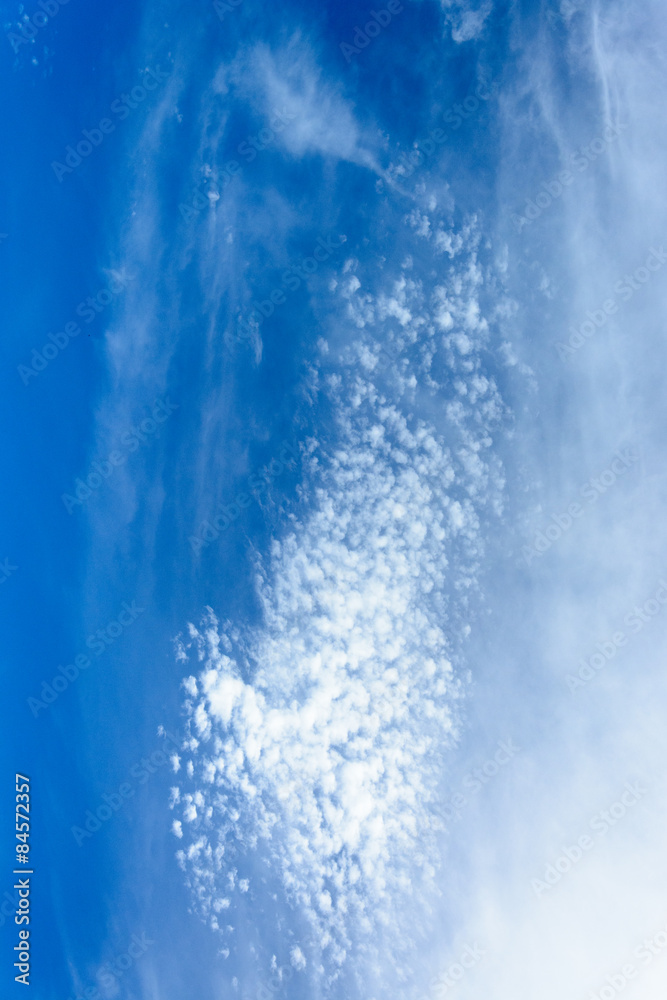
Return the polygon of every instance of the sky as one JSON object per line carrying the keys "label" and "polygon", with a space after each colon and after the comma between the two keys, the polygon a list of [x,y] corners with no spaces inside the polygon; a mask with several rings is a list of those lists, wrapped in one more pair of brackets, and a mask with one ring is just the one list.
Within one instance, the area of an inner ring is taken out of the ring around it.
{"label": "sky", "polygon": [[[667,601],[665,314],[667,266],[665,9],[658,3],[420,0],[267,7],[252,0],[100,6],[46,1],[4,5],[2,270],[3,535],[0,570],[4,647],[3,805],[0,928],[4,996],[22,996],[12,955],[29,940],[29,985],[38,1000],[282,999],[531,1000],[659,1000],[667,983],[665,806]],[[13,773],[29,779],[29,923],[17,924],[16,852]]]}

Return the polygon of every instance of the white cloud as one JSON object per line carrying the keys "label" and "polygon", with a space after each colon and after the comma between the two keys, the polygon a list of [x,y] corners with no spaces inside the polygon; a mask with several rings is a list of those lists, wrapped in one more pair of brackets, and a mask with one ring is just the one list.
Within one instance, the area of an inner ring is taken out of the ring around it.
{"label": "white cloud", "polygon": [[[318,154],[354,162],[380,172],[368,138],[362,135],[362,130],[353,112],[352,106],[332,83],[325,81],[314,54],[298,32],[283,48],[273,50],[264,45],[257,45],[249,57],[248,85],[256,96],[263,114],[270,117],[274,110],[285,110],[292,118],[289,125],[279,136],[279,143],[294,156]],[[378,146],[378,137],[372,139],[372,146]]]}
{"label": "white cloud", "polygon": [[305,968],[307,963],[302,951],[298,946],[291,949],[290,955],[291,963],[297,970],[301,970]]}
{"label": "white cloud", "polygon": [[[302,488],[310,513],[297,519],[257,565],[258,594],[263,612],[262,626],[248,630],[219,624],[212,610],[179,649],[179,659],[195,649],[202,669],[184,682],[190,735],[183,748],[196,790],[181,788],[181,811],[192,844],[178,854],[207,917],[226,868],[225,853],[229,845],[259,845],[280,877],[287,900],[309,921],[331,973],[354,945],[371,955],[379,928],[398,953],[407,954],[416,926],[428,927],[428,909],[438,895],[435,882],[442,825],[436,809],[444,761],[455,740],[463,683],[453,665],[469,630],[470,600],[482,551],[480,519],[499,509],[502,480],[488,430],[497,426],[503,411],[492,376],[481,367],[489,329],[479,317],[476,295],[481,279],[476,237],[469,235],[462,261],[438,287],[447,289],[452,330],[465,341],[465,351],[454,350],[435,325],[439,296],[402,272],[372,296],[359,278],[338,284],[356,339],[324,352],[320,377],[336,410],[336,434],[326,459],[311,460]],[[465,389],[445,413],[455,447],[447,446],[429,416],[455,377]],[[379,349],[391,327],[400,356],[390,363]],[[363,321],[358,323],[359,299],[364,296]]]}
{"label": "white cloud", "polygon": [[446,19],[451,28],[452,37],[455,42],[461,43],[477,39],[482,33],[486,20],[493,8],[492,0],[486,0],[474,4],[467,0],[440,0],[445,13]]}

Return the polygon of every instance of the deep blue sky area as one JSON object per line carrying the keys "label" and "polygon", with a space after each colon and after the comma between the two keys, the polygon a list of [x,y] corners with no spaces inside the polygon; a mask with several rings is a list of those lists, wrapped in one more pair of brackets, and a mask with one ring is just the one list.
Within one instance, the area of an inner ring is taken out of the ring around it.
{"label": "deep blue sky area", "polygon": [[[214,2],[104,5],[3,3],[0,253],[2,489],[0,571],[4,658],[0,788],[0,898],[13,897],[15,771],[30,777],[30,987],[36,1000],[390,999],[439,1000],[455,987],[461,1000],[492,993],[498,1000],[598,996],[627,958],[644,978],[634,996],[663,996],[665,969],[635,952],[664,928],[664,709],[665,478],[664,327],[664,13],[659,5],[584,4],[574,0],[391,0],[391,4]],[[0,904],[0,992],[22,997],[12,966],[19,926]],[[584,862],[553,868],[566,846],[598,830]],[[618,801],[624,813],[601,835],[594,817]]]}

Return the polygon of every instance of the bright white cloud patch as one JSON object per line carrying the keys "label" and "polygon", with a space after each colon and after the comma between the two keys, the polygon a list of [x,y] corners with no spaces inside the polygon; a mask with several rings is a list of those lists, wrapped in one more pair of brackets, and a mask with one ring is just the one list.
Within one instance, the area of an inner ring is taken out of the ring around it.
{"label": "bright white cloud patch", "polygon": [[250,893],[264,891],[241,856],[251,851],[267,858],[289,901],[312,926],[314,942],[291,951],[294,968],[342,966],[352,945],[371,954],[381,931],[384,956],[405,952],[419,922],[427,929],[439,857],[438,784],[457,729],[457,707],[464,685],[453,665],[469,628],[470,600],[482,551],[482,519],[499,510],[502,482],[489,431],[498,426],[503,411],[493,377],[482,369],[481,356],[489,335],[477,301],[483,274],[470,230],[465,244],[429,289],[402,272],[370,294],[356,260],[344,262],[335,289],[346,318],[340,335],[320,344],[323,361],[312,382],[324,388],[337,413],[333,446],[318,442],[317,458],[311,454],[302,486],[310,513],[293,523],[258,566],[257,586],[263,609],[263,625],[250,631],[219,624],[212,611],[179,647],[182,660],[196,652],[198,672],[184,681],[189,734],[182,751],[193,780],[171,794],[184,844],[178,855],[205,916],[219,930],[222,902],[240,890],[228,880],[231,868],[248,877]]}

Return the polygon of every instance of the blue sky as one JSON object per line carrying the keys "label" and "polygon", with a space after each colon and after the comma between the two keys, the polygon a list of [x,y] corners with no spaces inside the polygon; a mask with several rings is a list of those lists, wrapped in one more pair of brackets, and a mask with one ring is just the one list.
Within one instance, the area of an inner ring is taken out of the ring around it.
{"label": "blue sky", "polygon": [[[5,724],[2,745],[9,819],[3,828],[4,891],[11,892],[13,772],[31,777],[31,986],[41,998],[323,997],[508,998],[663,996],[665,706],[664,360],[665,243],[664,14],[659,4],[405,0],[387,6],[230,3],[88,6],[45,0],[46,7],[3,5],[5,115],[2,253],[4,465]],[[18,927],[0,915],[7,995],[21,995],[10,966]]]}

